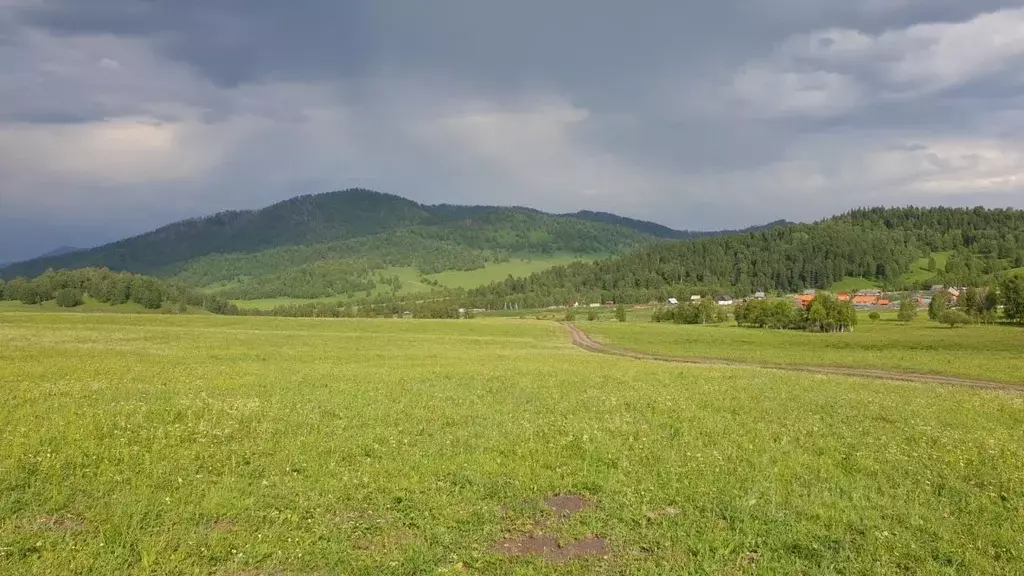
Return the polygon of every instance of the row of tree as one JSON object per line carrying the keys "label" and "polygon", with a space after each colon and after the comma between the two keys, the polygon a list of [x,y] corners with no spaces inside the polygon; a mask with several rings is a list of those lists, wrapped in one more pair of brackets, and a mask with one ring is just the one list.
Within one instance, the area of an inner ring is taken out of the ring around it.
{"label": "row of tree", "polygon": [[652,315],[652,322],[670,322],[680,324],[719,324],[728,321],[728,311],[709,298],[705,298],[697,302],[689,302],[673,307],[656,309]]}
{"label": "row of tree", "polygon": [[852,330],[857,324],[857,313],[851,302],[839,300],[831,294],[822,293],[815,296],[805,308],[799,308],[786,301],[750,300],[735,307],[734,315],[739,326],[762,328],[805,330],[817,332],[844,332]]}
{"label": "row of tree", "polygon": [[17,278],[9,282],[0,281],[0,299],[28,304],[39,304],[53,300],[61,307],[75,307],[83,304],[85,296],[102,303],[117,305],[133,302],[147,309],[156,310],[164,308],[170,311],[183,312],[190,306],[198,307],[217,314],[237,314],[239,309],[233,304],[220,298],[200,293],[178,285],[169,284],[157,278],[127,273],[121,273],[99,268],[86,268],[73,270],[47,271],[33,279]]}

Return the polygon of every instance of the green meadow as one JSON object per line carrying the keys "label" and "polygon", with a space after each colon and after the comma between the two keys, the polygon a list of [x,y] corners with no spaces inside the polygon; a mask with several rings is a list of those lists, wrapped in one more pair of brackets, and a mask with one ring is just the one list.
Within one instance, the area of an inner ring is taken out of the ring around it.
{"label": "green meadow", "polygon": [[[380,270],[376,273],[388,277],[397,276],[401,282],[401,288],[397,293],[401,295],[409,295],[429,291],[434,288],[423,280],[436,281],[441,287],[469,289],[503,280],[509,276],[522,277],[545,270],[557,265],[564,265],[580,261],[592,261],[594,257],[579,257],[569,254],[554,254],[546,256],[517,257],[503,263],[489,263],[483,268],[467,271],[449,271],[427,275],[421,274],[415,267],[391,267]],[[349,299],[346,295],[313,299],[290,298],[286,297],[249,300],[236,300],[233,302],[241,308],[268,310],[284,305],[344,301]],[[393,293],[390,288],[382,285],[370,292],[374,296]],[[230,284],[219,284],[206,288],[212,293],[216,293]]]}
{"label": "green meadow", "polygon": [[[504,319],[461,321],[333,320],[199,316],[28,313],[0,311],[0,536],[0,574],[638,574],[1020,574],[1024,568],[1024,396],[1012,393],[752,369],[677,365],[589,354],[570,345],[566,329],[554,322]],[[757,331],[583,322],[602,337],[637,346],[694,342],[743,350],[776,341],[784,357],[803,353],[817,363],[829,345]],[[909,338],[886,326],[872,332],[896,348],[938,347],[932,357],[959,347],[960,358],[981,354],[977,338],[1020,346],[1019,333],[1007,328],[947,330],[915,326]],[[506,554],[496,543],[530,534],[548,536],[570,550],[574,542],[601,540],[603,553],[562,561]],[[572,517],[556,518],[543,502],[554,495],[578,495],[591,505]],[[1021,362],[996,350],[981,357],[997,364],[986,374],[1007,379]],[[865,359],[884,357],[880,346],[860,339],[867,329],[853,334]]]}
{"label": "green meadow", "polygon": [[587,262],[600,258],[592,256],[580,257],[569,254],[557,254],[548,256],[517,257],[502,263],[489,263],[483,268],[470,271],[449,271],[426,276],[437,281],[444,286],[455,288],[472,288],[504,280],[510,275],[517,278],[526,277],[536,272],[540,272],[558,265],[565,265],[575,262]]}
{"label": "green meadow", "polygon": [[871,321],[866,313],[859,313],[859,322],[853,332],[830,334],[741,328],[732,323],[711,326],[641,323],[577,322],[595,340],[610,346],[659,355],[717,359],[782,365],[839,366],[958,377],[1024,385],[1024,328],[1007,325],[974,325],[952,328],[929,320],[922,310],[915,321],[906,324],[896,321],[894,313],[887,313],[878,321]]}

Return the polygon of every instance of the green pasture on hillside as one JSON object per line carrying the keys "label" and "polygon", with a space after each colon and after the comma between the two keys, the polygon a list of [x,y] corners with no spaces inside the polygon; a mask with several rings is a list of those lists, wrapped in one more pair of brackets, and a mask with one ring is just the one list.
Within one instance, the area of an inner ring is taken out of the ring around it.
{"label": "green pasture on hillside", "polygon": [[449,271],[426,276],[445,286],[455,288],[472,288],[504,280],[510,275],[517,278],[524,277],[550,268],[557,265],[565,265],[578,261],[582,262],[591,261],[600,258],[592,256],[581,257],[568,254],[557,254],[557,255],[514,258],[507,262],[501,263],[488,263],[486,267],[470,271]]}
{"label": "green pasture on hillside", "polygon": [[[648,362],[591,354],[571,347],[565,328],[555,323],[499,319],[463,321],[339,320],[189,316],[21,313],[0,312],[0,536],[0,574],[699,574],[1020,574],[1024,565],[1024,400],[1021,395],[917,384]],[[535,557],[507,557],[493,550],[496,542],[535,531],[555,536],[565,545],[589,536],[605,539],[608,555],[555,564]],[[675,343],[679,334],[755,334],[791,357],[799,352],[787,334],[609,323],[599,330],[604,337],[645,333]],[[543,499],[564,494],[582,495],[594,505],[569,519],[551,518]],[[987,331],[933,331],[972,354],[971,336],[1017,338],[1010,328]],[[1008,374],[1020,365],[998,353],[991,374]],[[914,346],[926,336],[897,339],[894,327],[888,344]],[[805,341],[802,349],[817,362],[821,349]],[[866,359],[883,352],[859,339]]]}

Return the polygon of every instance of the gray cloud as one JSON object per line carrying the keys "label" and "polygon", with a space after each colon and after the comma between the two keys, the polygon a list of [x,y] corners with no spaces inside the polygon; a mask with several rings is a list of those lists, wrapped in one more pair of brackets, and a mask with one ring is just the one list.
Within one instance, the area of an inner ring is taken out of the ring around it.
{"label": "gray cloud", "polygon": [[1024,115],[1019,114],[1024,66],[1024,20],[1019,2],[939,0],[732,0],[695,6],[666,1],[483,2],[466,0],[422,2],[219,0],[0,0],[0,222],[0,261],[44,251],[56,245],[102,242],[179,218],[230,208],[261,206],[291,195],[355,186],[370,187],[429,202],[527,204],[548,210],[600,209],[691,228],[742,226],[777,218],[812,219],[863,204],[938,203],[1024,205]]}

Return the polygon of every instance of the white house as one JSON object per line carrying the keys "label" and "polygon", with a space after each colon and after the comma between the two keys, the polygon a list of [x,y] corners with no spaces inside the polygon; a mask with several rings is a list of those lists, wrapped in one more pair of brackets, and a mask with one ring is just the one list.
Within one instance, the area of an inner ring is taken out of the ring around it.
{"label": "white house", "polygon": [[701,301],[702,297],[701,295],[693,295],[690,297],[690,301],[694,303],[699,302]]}
{"label": "white house", "polygon": [[762,300],[766,299],[766,293],[763,291],[759,291],[754,294],[754,299],[758,300]]}
{"label": "white house", "polygon": [[717,304],[721,306],[726,306],[733,305],[734,302],[732,298],[727,296],[721,296],[717,298]]}
{"label": "white house", "polygon": [[667,301],[667,304],[671,306],[675,306],[679,303],[677,299],[673,297],[669,297]]}

